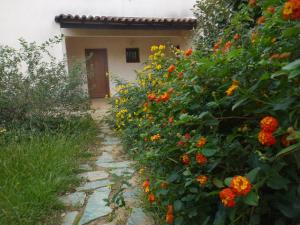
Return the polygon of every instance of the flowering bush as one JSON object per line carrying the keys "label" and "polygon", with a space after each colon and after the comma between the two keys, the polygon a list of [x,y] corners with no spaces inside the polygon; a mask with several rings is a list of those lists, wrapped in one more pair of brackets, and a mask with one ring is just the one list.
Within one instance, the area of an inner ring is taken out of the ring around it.
{"label": "flowering bush", "polygon": [[[186,51],[176,50],[166,51],[164,45],[152,47],[152,54],[143,71],[138,73],[138,84],[121,84],[119,92],[114,99],[112,112],[114,123],[130,153],[138,159],[145,174],[144,188],[145,192],[145,199],[149,200],[151,209],[156,210],[166,224],[239,224],[298,224],[300,220],[300,161],[299,157],[300,141],[299,121],[300,115],[300,41],[299,0],[291,0],[284,2],[278,0],[252,1],[241,6],[241,10],[232,16],[231,23],[226,29],[223,38],[217,41],[209,55],[190,49]],[[252,16],[259,11],[262,17],[258,21]]]}

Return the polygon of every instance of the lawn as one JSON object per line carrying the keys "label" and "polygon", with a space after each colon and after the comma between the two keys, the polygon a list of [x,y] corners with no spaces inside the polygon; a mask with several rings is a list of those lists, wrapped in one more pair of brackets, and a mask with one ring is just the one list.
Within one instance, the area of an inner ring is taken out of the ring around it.
{"label": "lawn", "polygon": [[93,121],[89,118],[81,118],[63,125],[60,129],[55,131],[31,132],[26,132],[18,130],[8,131],[0,136],[0,206],[0,224],[12,225],[17,224],[23,225],[32,224],[57,224],[60,213],[63,206],[58,200],[57,196],[70,188],[80,181],[75,176],[80,161],[86,154],[87,147],[92,142],[96,132],[96,127]]}

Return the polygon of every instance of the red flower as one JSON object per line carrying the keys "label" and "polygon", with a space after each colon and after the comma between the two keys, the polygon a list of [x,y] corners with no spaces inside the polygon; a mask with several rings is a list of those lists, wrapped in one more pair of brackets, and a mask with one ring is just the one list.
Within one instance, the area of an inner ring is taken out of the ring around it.
{"label": "red flower", "polygon": [[276,139],[275,138],[271,132],[260,131],[258,135],[258,139],[261,144],[267,146],[271,146],[275,144],[276,143]]}
{"label": "red flower", "polygon": [[208,161],[206,157],[201,153],[196,153],[196,162],[201,165],[205,165],[207,162]]}
{"label": "red flower", "polygon": [[191,55],[192,53],[192,48],[189,48],[189,49],[185,51],[184,55],[187,57]]}
{"label": "red flower", "polygon": [[174,121],[174,117],[170,117],[168,120],[169,123],[173,123]]}
{"label": "red flower", "polygon": [[186,140],[189,140],[191,137],[192,136],[188,133],[187,132],[184,136]]}
{"label": "red flower", "polygon": [[282,135],[281,139],[281,143],[283,147],[287,147],[296,143],[296,140],[288,140],[288,136],[290,135],[287,134],[283,134],[285,135]]}
{"label": "red flower", "polygon": [[184,165],[188,165],[190,163],[190,159],[188,154],[183,154],[181,157],[182,161]]}
{"label": "red flower", "polygon": [[183,77],[184,73],[182,72],[180,72],[177,76],[178,79],[181,79]]}
{"label": "red flower", "polygon": [[289,19],[296,20],[300,19],[300,1],[298,0],[289,0],[284,4],[283,11],[283,16],[285,19]]}
{"label": "red flower", "polygon": [[154,93],[150,93],[150,95],[149,93],[147,97],[148,99],[148,100],[152,101],[156,99],[156,97]]}
{"label": "red flower", "polygon": [[175,70],[175,66],[173,64],[169,66],[168,71],[170,73],[171,73]]}
{"label": "red flower", "polygon": [[260,122],[260,126],[262,130],[262,131],[269,132],[275,132],[277,130],[278,126],[279,123],[278,123],[277,119],[271,116],[267,116],[263,118]]}
{"label": "red flower", "polygon": [[227,188],[223,189],[223,190],[219,192],[219,196],[222,202],[225,207],[234,207],[235,205],[235,194],[232,189],[228,188]]}
{"label": "red flower", "polygon": [[231,46],[232,46],[232,42],[231,41],[227,41],[222,50],[223,54],[224,53],[228,52]]}
{"label": "red flower", "polygon": [[204,175],[199,175],[199,177],[198,175],[196,179],[200,184],[201,186],[205,186],[206,182],[207,184],[208,177]]}
{"label": "red flower", "polygon": [[272,14],[276,13],[275,12],[275,7],[271,6],[270,5],[267,9],[268,12]]}
{"label": "red flower", "polygon": [[241,36],[239,34],[236,34],[235,33],[234,38],[236,41],[240,39]]}
{"label": "red flower", "polygon": [[240,176],[234,176],[230,184],[230,186],[236,195],[240,195],[245,196],[250,192],[252,187],[250,182],[246,177]]}
{"label": "red flower", "polygon": [[177,145],[180,147],[184,147],[185,146],[185,142],[183,141],[178,141]]}
{"label": "red flower", "polygon": [[151,193],[151,194],[148,195],[148,200],[151,204],[152,203],[155,201],[155,195]]}
{"label": "red flower", "polygon": [[172,205],[168,205],[168,207],[166,217],[166,223],[169,224],[173,224],[174,220],[173,210],[173,206]]}
{"label": "red flower", "polygon": [[200,138],[199,139],[197,143],[197,147],[199,147],[200,148],[205,146],[206,142],[206,138],[202,137]]}
{"label": "red flower", "polygon": [[170,97],[168,93],[166,91],[164,94],[160,96],[160,100],[164,102],[168,101]]}

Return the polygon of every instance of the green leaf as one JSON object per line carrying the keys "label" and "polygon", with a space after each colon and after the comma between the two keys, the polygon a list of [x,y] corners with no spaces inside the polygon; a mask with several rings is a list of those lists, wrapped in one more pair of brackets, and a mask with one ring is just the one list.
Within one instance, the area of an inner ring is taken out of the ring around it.
{"label": "green leaf", "polygon": [[254,182],[256,177],[258,173],[261,169],[262,168],[258,167],[253,169],[245,175],[249,180],[252,184]]}
{"label": "green leaf", "polygon": [[257,193],[253,190],[252,190],[247,196],[243,198],[244,203],[251,206],[256,206],[258,205],[259,197]]}
{"label": "green leaf", "polygon": [[213,225],[223,225],[225,224],[226,216],[226,212],[224,207],[222,206],[221,205],[215,215],[215,219],[213,223]]}
{"label": "green leaf", "polygon": [[202,152],[206,157],[209,157],[214,155],[218,150],[219,149],[213,148],[215,149],[208,148],[204,148]]}
{"label": "green leaf", "polygon": [[179,178],[179,175],[175,172],[173,172],[167,179],[167,181],[171,183],[172,182],[173,182]]}
{"label": "green leaf", "polygon": [[182,216],[178,216],[180,217],[176,217],[174,223],[176,225],[182,225],[184,220]]}
{"label": "green leaf", "polygon": [[248,99],[249,98],[244,98],[240,100],[235,103],[232,107],[232,111],[233,111]]}
{"label": "green leaf", "polygon": [[275,190],[286,189],[287,187],[287,185],[290,181],[275,171],[273,171],[269,176],[267,182],[267,186],[268,186],[273,189]]}
{"label": "green leaf", "polygon": [[212,182],[215,186],[219,188],[223,188],[224,186],[223,182],[219,179],[218,178],[214,178],[212,181]]}
{"label": "green leaf", "polygon": [[177,199],[174,203],[174,210],[176,211],[180,211],[182,209],[183,205],[182,201],[178,200]]}
{"label": "green leaf", "polygon": [[194,85],[193,87],[196,93],[199,93],[197,94],[201,93],[201,87],[197,85]]}
{"label": "green leaf", "polygon": [[300,67],[300,59],[298,59],[290,63],[282,68],[284,70],[289,70],[287,71],[292,70],[293,70],[299,67]]}
{"label": "green leaf", "polygon": [[275,158],[276,158],[283,155],[288,154],[294,151],[300,150],[300,143],[298,143],[287,147],[283,149],[279,152],[276,154]]}
{"label": "green leaf", "polygon": [[231,181],[233,178],[234,177],[229,177],[224,180],[225,185],[230,186]]}

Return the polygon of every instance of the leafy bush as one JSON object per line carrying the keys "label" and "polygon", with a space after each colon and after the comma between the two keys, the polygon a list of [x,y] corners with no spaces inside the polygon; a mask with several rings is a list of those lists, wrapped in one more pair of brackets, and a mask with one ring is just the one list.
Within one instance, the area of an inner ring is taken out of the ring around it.
{"label": "leafy bush", "polygon": [[34,42],[29,43],[20,38],[20,49],[16,49],[6,46],[0,46],[0,120],[3,126],[11,126],[14,124],[40,128],[47,124],[53,124],[57,118],[63,118],[72,111],[81,109],[87,107],[87,97],[82,86],[84,82],[82,75],[82,67],[79,63],[74,65],[67,72],[66,67],[66,62],[57,60],[51,53],[52,47],[56,44],[60,43],[61,37],[55,37],[40,45]]}
{"label": "leafy bush", "polygon": [[[188,51],[173,50],[173,56],[166,57],[163,45],[151,47],[153,54],[144,69],[138,75],[138,85],[125,83],[119,85],[118,93],[113,102],[112,116],[114,124],[127,146],[128,151],[138,159],[146,178],[143,187],[152,208],[169,224],[239,224],[300,224],[300,163],[299,159],[300,141],[299,121],[300,115],[300,51],[300,2],[296,0],[285,2],[278,0],[268,0],[260,1],[250,0],[249,3],[241,5],[241,9],[233,15],[230,23],[224,31],[223,37],[215,43],[211,54],[204,56],[201,51]],[[256,12],[262,13],[256,21]]]}

